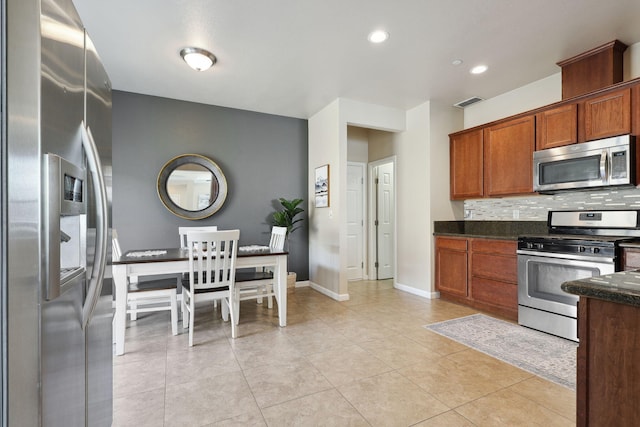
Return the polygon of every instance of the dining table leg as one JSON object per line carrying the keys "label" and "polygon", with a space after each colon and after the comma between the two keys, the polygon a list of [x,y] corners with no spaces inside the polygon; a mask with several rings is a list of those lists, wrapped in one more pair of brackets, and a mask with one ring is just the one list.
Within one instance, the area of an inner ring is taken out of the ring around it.
{"label": "dining table leg", "polygon": [[115,338],[115,354],[120,355],[124,354],[125,333],[126,328],[127,288],[126,265],[113,265],[112,268],[113,279],[115,286],[115,292],[116,300],[114,328],[113,334]]}
{"label": "dining table leg", "polygon": [[282,256],[278,256],[274,273],[277,278],[277,285],[276,298],[278,306],[279,323],[280,327],[285,327],[287,323],[287,255]]}

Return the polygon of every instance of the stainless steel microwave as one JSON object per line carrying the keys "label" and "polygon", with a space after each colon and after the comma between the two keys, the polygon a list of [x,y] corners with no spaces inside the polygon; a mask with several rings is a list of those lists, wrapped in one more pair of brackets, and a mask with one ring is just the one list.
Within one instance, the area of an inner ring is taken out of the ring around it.
{"label": "stainless steel microwave", "polygon": [[636,163],[635,136],[625,135],[533,152],[533,190],[542,193],[551,193],[564,190],[573,190],[586,189],[609,186],[626,186],[635,185]]}

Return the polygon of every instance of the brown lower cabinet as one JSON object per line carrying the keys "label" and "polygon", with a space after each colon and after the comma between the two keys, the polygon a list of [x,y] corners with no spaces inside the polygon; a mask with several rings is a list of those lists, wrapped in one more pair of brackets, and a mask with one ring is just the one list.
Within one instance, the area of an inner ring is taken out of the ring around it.
{"label": "brown lower cabinet", "polygon": [[468,243],[467,239],[448,238],[436,237],[436,287],[443,293],[466,299],[468,295],[467,276],[468,254]]}
{"label": "brown lower cabinet", "polygon": [[517,320],[517,260],[516,255],[517,243],[513,240],[508,240],[436,236],[436,261],[435,265],[436,289],[440,292],[441,298],[454,301],[513,320]]}
{"label": "brown lower cabinet", "polygon": [[577,426],[638,426],[640,422],[640,308],[629,305],[580,296],[578,308],[578,336],[580,341],[577,356]]}

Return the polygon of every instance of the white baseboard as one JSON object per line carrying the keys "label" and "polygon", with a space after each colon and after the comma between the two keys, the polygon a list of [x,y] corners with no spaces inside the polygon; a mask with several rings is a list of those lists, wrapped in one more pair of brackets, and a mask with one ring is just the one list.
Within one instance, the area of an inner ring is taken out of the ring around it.
{"label": "white baseboard", "polygon": [[349,300],[349,294],[339,294],[329,290],[324,287],[317,284],[313,282],[309,281],[309,286],[313,289],[335,300],[340,301],[345,301]]}
{"label": "white baseboard", "polygon": [[[300,288],[309,287],[337,301],[348,301],[350,298],[349,294],[338,294],[308,280],[304,281],[296,281],[295,288]],[[440,292],[429,292],[395,282],[394,284],[394,288],[412,294],[430,299],[436,299],[440,298]],[[177,300],[180,305],[182,298],[182,294],[177,294]],[[115,310],[115,301],[112,301],[112,306]]]}
{"label": "white baseboard", "polygon": [[430,299],[437,299],[441,296],[439,292],[432,292],[419,289],[398,283],[394,281],[394,288],[412,294]]}

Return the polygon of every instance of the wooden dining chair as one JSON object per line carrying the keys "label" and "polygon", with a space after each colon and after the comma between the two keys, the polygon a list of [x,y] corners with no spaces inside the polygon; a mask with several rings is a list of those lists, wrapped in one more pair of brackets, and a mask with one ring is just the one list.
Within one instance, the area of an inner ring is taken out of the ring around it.
{"label": "wooden dining chair", "polygon": [[[127,279],[127,313],[132,321],[137,320],[138,313],[163,311],[170,311],[171,315],[171,326],[173,336],[178,334],[177,287],[178,280],[176,277],[172,278],[150,279],[140,280],[136,277],[128,278]],[[112,251],[113,257],[120,257],[122,253],[118,238],[117,232],[114,228],[112,231]]]}
{"label": "wooden dining chair", "polygon": [[231,320],[232,339],[237,335],[236,328],[235,315],[232,309],[233,305],[235,276],[235,268],[240,230],[226,230],[224,231],[189,231],[186,235],[187,246],[189,253],[189,270],[188,279],[183,281],[182,297],[183,316],[183,327],[189,327],[189,346],[193,346],[193,341],[195,310],[195,302],[202,300],[220,300],[223,320]]}
{"label": "wooden dining chair", "polygon": [[[275,294],[273,286],[274,278],[273,271],[267,269],[263,269],[258,271],[236,271],[234,307],[235,313],[235,320],[239,323],[239,307],[240,301],[256,299],[258,303],[262,303],[263,298],[267,298],[269,308],[273,308],[273,298]],[[271,249],[283,250],[286,238],[287,228],[283,227],[273,226],[269,245]]]}

